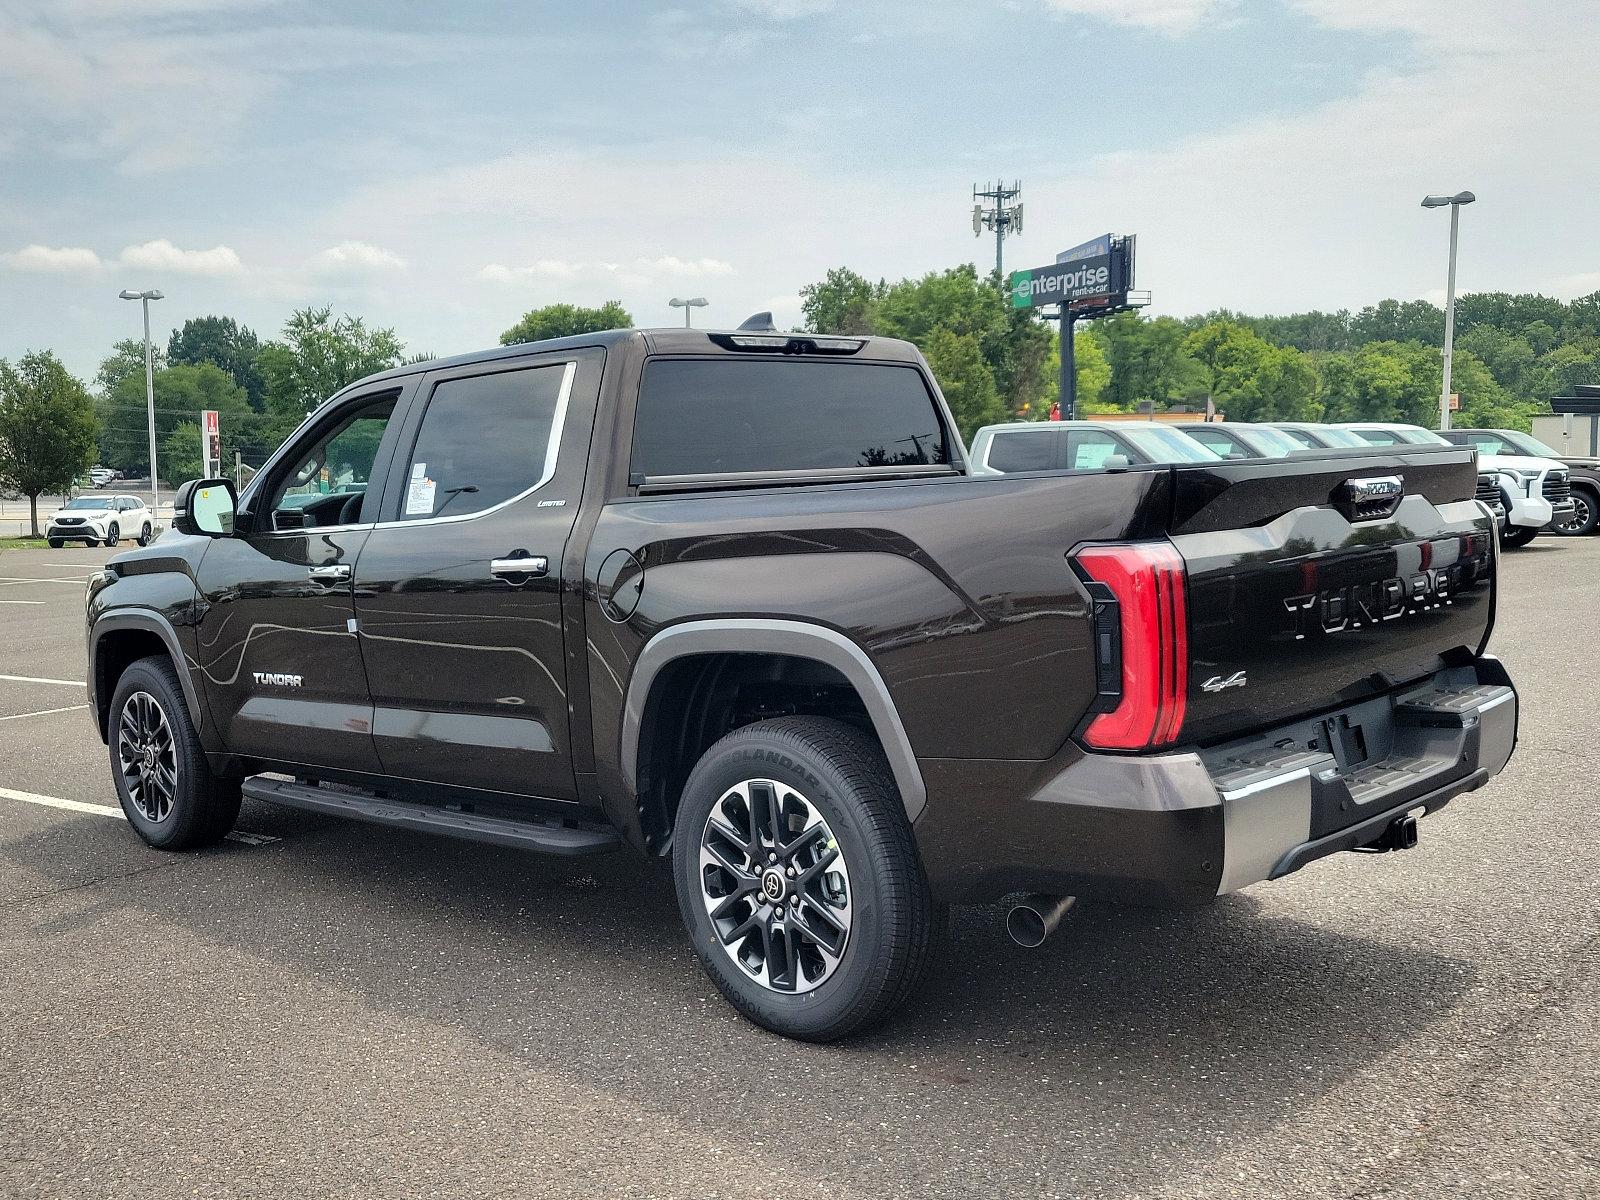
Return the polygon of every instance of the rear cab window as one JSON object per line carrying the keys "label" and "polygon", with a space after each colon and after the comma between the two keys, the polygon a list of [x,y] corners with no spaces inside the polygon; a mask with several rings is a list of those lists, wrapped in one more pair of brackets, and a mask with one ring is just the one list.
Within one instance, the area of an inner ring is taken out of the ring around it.
{"label": "rear cab window", "polygon": [[939,473],[952,467],[955,451],[939,408],[921,372],[909,364],[728,357],[706,359],[658,358],[646,362],[634,423],[629,482],[644,487],[679,480],[714,481],[776,475],[858,475],[876,470]]}

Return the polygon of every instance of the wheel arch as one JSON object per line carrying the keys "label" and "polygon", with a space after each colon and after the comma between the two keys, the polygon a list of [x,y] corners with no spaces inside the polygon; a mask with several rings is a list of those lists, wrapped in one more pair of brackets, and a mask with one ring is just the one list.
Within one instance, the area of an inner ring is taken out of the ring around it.
{"label": "wheel arch", "polygon": [[89,659],[89,689],[97,726],[103,742],[108,739],[109,709],[117,681],[128,666],[144,657],[163,654],[172,662],[181,685],[191,722],[205,744],[211,739],[205,710],[192,680],[187,658],[175,629],[165,617],[154,611],[124,611],[105,614],[97,619],[92,629]]}
{"label": "wheel arch", "polygon": [[[908,820],[915,821],[926,805],[926,791],[921,771],[886,683],[864,650],[847,636],[828,627],[800,621],[754,618],[722,618],[687,622],[662,629],[646,645],[636,660],[623,707],[619,766],[624,782],[637,800],[648,843],[664,851],[671,822],[661,799],[641,791],[641,778],[659,782],[657,764],[670,754],[666,744],[680,739],[684,721],[695,717],[678,709],[669,714],[664,700],[693,685],[687,676],[695,668],[743,658],[747,672],[752,659],[778,670],[803,685],[848,687],[860,704],[860,716],[875,734],[896,781]],[[666,801],[675,809],[675,794]]]}

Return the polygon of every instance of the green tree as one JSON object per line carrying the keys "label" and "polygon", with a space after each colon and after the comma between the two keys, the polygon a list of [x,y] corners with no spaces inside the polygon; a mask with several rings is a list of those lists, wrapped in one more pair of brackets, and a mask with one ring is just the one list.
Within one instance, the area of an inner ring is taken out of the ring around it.
{"label": "green tree", "polygon": [[187,480],[200,478],[204,470],[202,436],[199,424],[193,421],[184,421],[176,425],[160,445],[160,465],[170,480]]}
{"label": "green tree", "polygon": [[551,305],[529,311],[518,322],[500,335],[501,345],[511,345],[621,328],[631,328],[635,322],[619,301],[607,301],[597,309],[567,304]]}
{"label": "green tree", "polygon": [[1326,355],[1316,358],[1324,420],[1401,422],[1436,427],[1442,368],[1440,350],[1415,343],[1373,342],[1349,352]]}
{"label": "green tree", "polygon": [[805,331],[817,333],[868,335],[876,333],[876,309],[887,290],[887,284],[881,280],[875,285],[849,268],[831,268],[820,283],[807,285],[800,290]]}
{"label": "green tree", "polygon": [[[1113,411],[1103,398],[1111,380],[1111,367],[1099,336],[1090,328],[1078,327],[1074,333],[1074,356],[1077,412],[1081,415]],[[1060,400],[1060,351],[1059,337],[1053,342],[1044,366],[1046,387],[1040,403],[1019,414],[1024,419],[1048,420],[1050,410]]]}
{"label": "green tree", "polygon": [[1443,344],[1444,311],[1429,302],[1420,300],[1402,302],[1387,298],[1377,305],[1364,308],[1351,321],[1352,340],[1358,345],[1374,342],[1397,342],[1414,341],[1435,346]]}
{"label": "green tree", "polygon": [[[250,408],[244,391],[221,368],[210,363],[172,366],[157,372],[154,377],[157,441],[160,446],[183,422],[198,422],[201,410],[218,410],[224,461],[230,461],[235,448],[260,442],[264,420]],[[148,419],[144,379],[141,375],[125,377],[112,395],[99,406],[102,422],[100,442],[101,462],[128,472],[148,470]],[[176,482],[194,475],[177,473],[172,463],[161,461],[165,477]]]}
{"label": "green tree", "polygon": [[265,383],[255,360],[261,346],[254,331],[238,324],[232,317],[207,316],[188,320],[170,336],[166,356],[171,364],[197,365],[209,362],[226,372],[245,392],[251,408],[259,412],[264,408]]}
{"label": "green tree", "polygon": [[92,464],[96,447],[97,423],[92,400],[80,380],[70,374],[52,352],[46,351],[25,354],[14,366],[0,358],[0,479],[29,497],[32,536],[39,536],[37,497],[44,492],[66,491],[77,477]]}
{"label": "green tree", "polygon": [[1117,411],[1136,411],[1143,401],[1152,401],[1158,410],[1176,401],[1202,400],[1206,392],[1206,370],[1185,351],[1187,332],[1183,324],[1169,316],[1148,320],[1134,311],[1104,319],[1097,324],[1111,368],[1111,381],[1104,398]]}
{"label": "green tree", "polygon": [[1550,394],[1570,395],[1575,384],[1600,383],[1600,347],[1576,343],[1567,343],[1554,348],[1539,361],[1547,369]]}
{"label": "green tree", "polygon": [[929,332],[921,348],[948,404],[964,439],[969,440],[980,426],[1006,421],[1009,415],[995,388],[993,374],[974,335],[940,328]]}
{"label": "green tree", "polygon": [[[110,395],[129,375],[137,375],[142,381],[145,370],[144,342],[139,339],[123,339],[114,344],[112,354],[101,361],[95,379],[96,392],[102,397]],[[153,369],[159,371],[165,366],[165,353],[159,346],[151,345]]]}
{"label": "green tree", "polygon": [[1319,413],[1316,373],[1304,354],[1291,347],[1274,346],[1248,327],[1233,322],[1215,321],[1191,333],[1184,344],[1187,352],[1203,366],[1208,376],[1209,392],[1217,407],[1233,420],[1262,421],[1314,419]]}
{"label": "green tree", "polygon": [[280,441],[308,414],[345,386],[364,377],[400,365],[404,346],[391,328],[369,328],[363,319],[346,314],[335,318],[330,306],[297,310],[284,325],[281,340],[265,343],[255,358],[264,381],[265,405],[264,440]]}

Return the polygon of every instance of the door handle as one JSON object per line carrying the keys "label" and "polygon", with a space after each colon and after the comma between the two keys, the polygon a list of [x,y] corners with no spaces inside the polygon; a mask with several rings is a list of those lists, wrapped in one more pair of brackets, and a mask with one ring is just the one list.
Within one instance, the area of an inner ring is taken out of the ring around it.
{"label": "door handle", "polygon": [[351,577],[351,567],[347,564],[335,564],[310,568],[309,575],[312,580],[319,583],[330,584],[348,581]]}
{"label": "door handle", "polygon": [[516,577],[542,577],[548,574],[548,559],[544,556],[525,556],[493,559],[490,564],[490,573],[499,578],[520,582]]}

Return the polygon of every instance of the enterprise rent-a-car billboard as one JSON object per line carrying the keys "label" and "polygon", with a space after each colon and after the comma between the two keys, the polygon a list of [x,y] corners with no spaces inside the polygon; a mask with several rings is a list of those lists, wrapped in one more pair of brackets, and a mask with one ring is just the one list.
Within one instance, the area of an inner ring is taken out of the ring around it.
{"label": "enterprise rent-a-car billboard", "polygon": [[1128,289],[1130,281],[1126,279],[1126,256],[1108,233],[1060,253],[1055,264],[1012,273],[1010,280],[1012,307],[1025,308],[1091,299],[1107,298]]}

